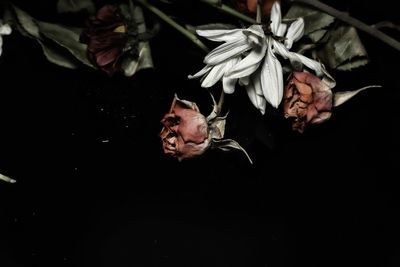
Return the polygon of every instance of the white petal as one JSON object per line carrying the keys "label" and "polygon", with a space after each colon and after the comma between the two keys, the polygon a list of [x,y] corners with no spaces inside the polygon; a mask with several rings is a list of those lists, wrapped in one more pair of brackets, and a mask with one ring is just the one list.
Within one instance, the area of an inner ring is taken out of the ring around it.
{"label": "white petal", "polygon": [[188,75],[188,77],[189,79],[198,78],[209,72],[212,68],[212,66],[206,65],[205,67],[195,74],[193,75]]}
{"label": "white petal", "polygon": [[246,38],[244,37],[232,42],[225,43],[212,50],[204,59],[204,63],[211,65],[215,65],[220,63],[230,58],[235,57],[250,49],[251,49],[251,47],[247,42]]}
{"label": "white petal", "polygon": [[249,83],[249,76],[245,76],[247,77],[243,77],[239,79],[239,85],[243,86],[247,86]]}
{"label": "white petal", "polygon": [[291,24],[287,32],[286,36],[287,40],[285,42],[287,49],[290,49],[294,41],[295,42],[297,41],[303,36],[304,32],[304,22],[303,18],[299,18]]}
{"label": "white petal", "polygon": [[255,45],[259,45],[259,46],[263,45],[263,41],[265,38],[264,30],[263,30],[261,25],[252,25],[247,29],[243,30],[243,34],[247,36],[249,44],[253,46]]}
{"label": "white petal", "polygon": [[266,58],[264,61],[261,71],[261,82],[263,94],[266,99],[273,107],[277,108],[282,100],[283,92],[283,80],[282,67],[280,63],[274,54],[271,48],[272,42],[273,42],[271,37],[269,40],[269,47]]}
{"label": "white petal", "polygon": [[263,114],[265,114],[266,105],[266,101],[262,93],[260,77],[260,73],[258,71],[257,74],[253,77],[251,78],[249,83],[246,87],[246,91],[252,104]]}
{"label": "white petal", "polygon": [[273,34],[277,35],[279,26],[281,25],[281,11],[279,1],[275,1],[275,2],[272,7],[271,14],[271,30]]}
{"label": "white petal", "polygon": [[212,86],[220,80],[223,76],[225,72],[225,67],[227,63],[228,62],[223,62],[223,63],[213,66],[212,68],[208,74],[204,79],[202,82],[201,86],[205,88],[208,88]]}
{"label": "white petal", "polygon": [[288,49],[281,43],[277,41],[273,40],[274,48],[274,52],[275,52],[284,58],[296,62],[300,62],[309,68],[314,70],[315,71],[317,76],[321,76],[324,73],[322,64],[316,61],[311,59],[304,56],[303,55],[288,51]]}
{"label": "white petal", "polygon": [[232,94],[235,90],[235,86],[237,82],[238,79],[233,79],[225,77],[224,76],[222,81],[223,83],[223,89],[226,94]]}
{"label": "white petal", "polygon": [[201,36],[206,38],[212,41],[223,42],[229,42],[235,39],[239,38],[243,36],[242,29],[234,29],[230,30],[196,30],[196,33]]}
{"label": "white petal", "polygon": [[230,78],[240,78],[251,75],[253,73],[257,70],[263,58],[265,57],[267,46],[266,42],[264,42],[264,44],[260,47],[253,48],[251,52],[243,59],[237,64],[229,71],[227,72],[226,76]]}
{"label": "white petal", "polygon": [[224,76],[222,81],[223,83],[223,88],[224,92],[228,94],[232,94],[234,92],[237,79],[234,78],[234,79],[227,77],[225,77],[225,74],[233,68],[240,60],[239,56],[238,58],[234,58],[226,62],[224,69]]}
{"label": "white petal", "polygon": [[7,24],[3,24],[5,25],[0,26],[0,35],[7,35],[11,34],[12,30],[10,26]]}
{"label": "white petal", "polygon": [[276,35],[279,36],[284,36],[285,32],[286,32],[287,26],[286,24],[281,23],[278,28]]}

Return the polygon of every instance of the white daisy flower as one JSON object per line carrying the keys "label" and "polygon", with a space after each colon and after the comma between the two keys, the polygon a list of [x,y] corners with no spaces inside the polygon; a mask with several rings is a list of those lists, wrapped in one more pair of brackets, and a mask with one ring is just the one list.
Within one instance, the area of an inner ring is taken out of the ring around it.
{"label": "white daisy flower", "polygon": [[275,108],[279,106],[283,96],[283,76],[282,67],[276,55],[278,55],[293,62],[300,62],[309,68],[314,70],[318,76],[323,74],[323,68],[321,64],[300,54],[288,51],[295,42],[301,38],[304,32],[304,22],[302,18],[296,20],[288,26],[281,22],[281,12],[279,3],[275,2],[272,8],[271,13],[270,33],[266,34],[263,39],[264,41],[259,49],[255,49],[238,63],[231,70],[226,73],[226,78],[237,78],[241,79],[250,75],[248,84],[244,83],[250,99],[255,107],[259,109],[261,113],[265,113],[266,102],[261,99],[263,98]]}
{"label": "white daisy flower", "polygon": [[236,81],[237,83],[237,78],[230,78],[225,75],[230,70],[242,59],[243,53],[255,49],[257,50],[264,41],[265,36],[262,27],[259,25],[253,25],[246,29],[220,30],[196,30],[197,34],[210,40],[224,43],[213,50],[205,57],[204,62],[207,65],[201,70],[193,75],[189,75],[189,78],[198,78],[203,76],[201,86],[207,88],[212,86],[220,80],[222,79],[224,92],[230,94],[234,92]]}
{"label": "white daisy flower", "polygon": [[323,66],[319,63],[302,55],[289,51],[294,43],[301,38],[304,32],[304,20],[300,17],[289,25],[281,22],[281,11],[279,2],[275,2],[271,11],[271,22],[268,30],[265,30],[262,25],[253,25],[246,29],[222,30],[201,30],[197,31],[198,34],[212,41],[223,41],[225,43],[216,48],[205,57],[204,61],[207,65],[199,72],[188,78],[195,78],[203,76],[202,87],[211,87],[222,78],[224,91],[227,93],[233,93],[236,85],[236,81],[239,80],[239,84],[245,86],[249,97],[254,106],[264,115],[267,102],[277,109],[283,97],[283,73],[281,64],[276,56],[277,55],[289,60],[294,64],[299,62],[309,68],[315,71],[317,76],[323,75],[324,71]]}

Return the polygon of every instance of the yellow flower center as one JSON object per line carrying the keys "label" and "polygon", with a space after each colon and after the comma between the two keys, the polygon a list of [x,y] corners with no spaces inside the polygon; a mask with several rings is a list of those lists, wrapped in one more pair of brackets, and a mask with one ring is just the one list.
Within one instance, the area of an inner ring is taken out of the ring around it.
{"label": "yellow flower center", "polygon": [[113,30],[113,32],[120,33],[126,33],[126,29],[125,25],[121,25],[117,27]]}

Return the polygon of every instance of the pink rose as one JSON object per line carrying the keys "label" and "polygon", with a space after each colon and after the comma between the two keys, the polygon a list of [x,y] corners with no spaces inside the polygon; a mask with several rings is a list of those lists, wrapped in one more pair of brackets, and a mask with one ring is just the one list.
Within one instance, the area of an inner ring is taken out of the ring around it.
{"label": "pink rose", "polygon": [[209,147],[211,143],[211,138],[209,138],[209,129],[207,119],[201,114],[197,105],[193,102],[178,99],[175,95],[169,114],[168,112],[161,121],[164,126],[160,134],[163,144],[164,153],[175,157],[180,161],[183,159],[196,157],[204,153]]}
{"label": "pink rose", "polygon": [[284,94],[284,112],[286,118],[293,118],[292,129],[302,133],[308,123],[313,124],[318,124],[327,120],[331,117],[332,101],[332,93],[329,87],[313,74],[305,72],[295,72],[290,75]]}

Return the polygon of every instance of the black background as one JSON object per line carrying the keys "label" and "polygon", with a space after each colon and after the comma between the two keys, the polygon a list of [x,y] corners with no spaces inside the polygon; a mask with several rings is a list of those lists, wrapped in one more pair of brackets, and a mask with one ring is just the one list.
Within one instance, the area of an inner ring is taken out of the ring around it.
{"label": "black background", "polygon": [[[359,33],[369,54],[371,64],[351,72],[331,72],[337,80],[337,90],[355,89],[372,84],[381,84],[384,88],[367,90],[335,110],[332,119],[323,125],[310,128],[304,135],[292,133],[287,122],[272,114],[263,118],[253,108],[241,89],[227,99],[226,105],[229,109],[227,136],[238,140],[248,151],[255,163],[251,166],[240,152],[228,153],[213,151],[201,158],[179,163],[163,156],[158,135],[161,128],[160,121],[176,91],[181,98],[196,100],[205,114],[210,111],[208,92],[200,88],[198,80],[187,80],[186,76],[201,68],[204,54],[168,26],[163,25],[161,33],[150,42],[156,69],[140,71],[131,79],[117,75],[111,78],[89,69],[68,70],[47,63],[38,44],[15,33],[4,38],[3,54],[0,59],[0,172],[18,180],[17,184],[0,183],[0,266],[132,266],[400,266],[398,187],[398,115],[399,91],[398,72],[399,52],[363,33]],[[368,3],[364,1],[330,1],[332,5],[370,24],[385,20],[399,20],[392,1]],[[203,5],[181,4],[181,9],[166,6],[167,10],[183,22],[230,21],[227,17]],[[54,1],[14,1],[22,8],[41,20],[71,22],[71,18],[55,15]],[[79,24],[84,20],[77,16],[72,22]],[[400,37],[395,30],[387,30],[390,35]],[[216,96],[220,87],[216,86],[213,92]]]}

